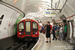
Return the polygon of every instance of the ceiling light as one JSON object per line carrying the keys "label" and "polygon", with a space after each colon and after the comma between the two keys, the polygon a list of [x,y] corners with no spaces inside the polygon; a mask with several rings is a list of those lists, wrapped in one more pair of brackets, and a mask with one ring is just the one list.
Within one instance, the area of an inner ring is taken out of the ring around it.
{"label": "ceiling light", "polygon": [[40,8],[39,6],[40,12],[42,10],[41,6]]}

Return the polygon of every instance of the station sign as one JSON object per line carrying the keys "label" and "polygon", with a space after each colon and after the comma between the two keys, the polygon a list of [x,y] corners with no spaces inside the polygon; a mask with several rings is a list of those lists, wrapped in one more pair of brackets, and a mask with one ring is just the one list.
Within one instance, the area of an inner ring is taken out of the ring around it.
{"label": "station sign", "polygon": [[46,11],[45,13],[45,17],[56,17],[56,14],[53,12]]}

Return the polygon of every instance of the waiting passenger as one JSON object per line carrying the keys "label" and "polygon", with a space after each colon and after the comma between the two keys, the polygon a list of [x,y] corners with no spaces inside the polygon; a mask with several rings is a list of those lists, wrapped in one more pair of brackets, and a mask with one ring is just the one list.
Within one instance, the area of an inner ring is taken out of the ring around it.
{"label": "waiting passenger", "polygon": [[66,23],[66,26],[64,28],[64,39],[62,40],[66,40],[67,34],[67,29],[68,27]]}
{"label": "waiting passenger", "polygon": [[43,24],[42,29],[42,33],[45,33],[44,26]]}
{"label": "waiting passenger", "polygon": [[58,23],[57,28],[56,35],[59,40],[59,33],[60,27]]}
{"label": "waiting passenger", "polygon": [[57,41],[57,39],[55,35],[56,31],[56,27],[54,22],[53,25],[53,39],[52,39],[53,41],[55,37]]}
{"label": "waiting passenger", "polygon": [[44,28],[46,34],[47,29],[46,26],[47,26],[46,24]]}
{"label": "waiting passenger", "polygon": [[51,43],[51,36],[50,35],[52,31],[52,25],[51,27],[50,22],[47,22],[46,30],[47,28],[46,32],[46,36],[47,40],[46,43],[48,43],[48,39],[49,37],[50,39],[49,43],[50,41]]}
{"label": "waiting passenger", "polygon": [[61,24],[60,29],[60,42],[62,37],[63,40],[63,26]]}
{"label": "waiting passenger", "polygon": [[43,32],[44,28],[42,25],[42,28],[41,26]]}

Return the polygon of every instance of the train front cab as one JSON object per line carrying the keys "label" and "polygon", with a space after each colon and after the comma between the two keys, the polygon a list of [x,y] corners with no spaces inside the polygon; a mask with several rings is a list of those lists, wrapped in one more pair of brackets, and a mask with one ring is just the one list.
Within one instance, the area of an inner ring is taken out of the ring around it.
{"label": "train front cab", "polygon": [[33,20],[29,21],[26,21],[24,20],[19,23],[17,29],[18,27],[17,32],[18,32],[17,35],[19,38],[31,38],[38,39],[39,37],[39,31],[38,27],[39,27],[38,23]]}

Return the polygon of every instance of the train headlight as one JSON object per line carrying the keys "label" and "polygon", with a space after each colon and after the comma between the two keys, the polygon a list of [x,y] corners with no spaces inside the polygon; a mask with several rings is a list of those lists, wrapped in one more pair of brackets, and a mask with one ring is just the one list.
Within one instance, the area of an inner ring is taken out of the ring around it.
{"label": "train headlight", "polygon": [[37,35],[37,32],[36,33]]}
{"label": "train headlight", "polygon": [[20,33],[19,33],[20,35],[22,34]]}
{"label": "train headlight", "polygon": [[24,35],[24,33],[19,33],[20,35]]}
{"label": "train headlight", "polygon": [[32,33],[35,34],[37,34],[37,32]]}

